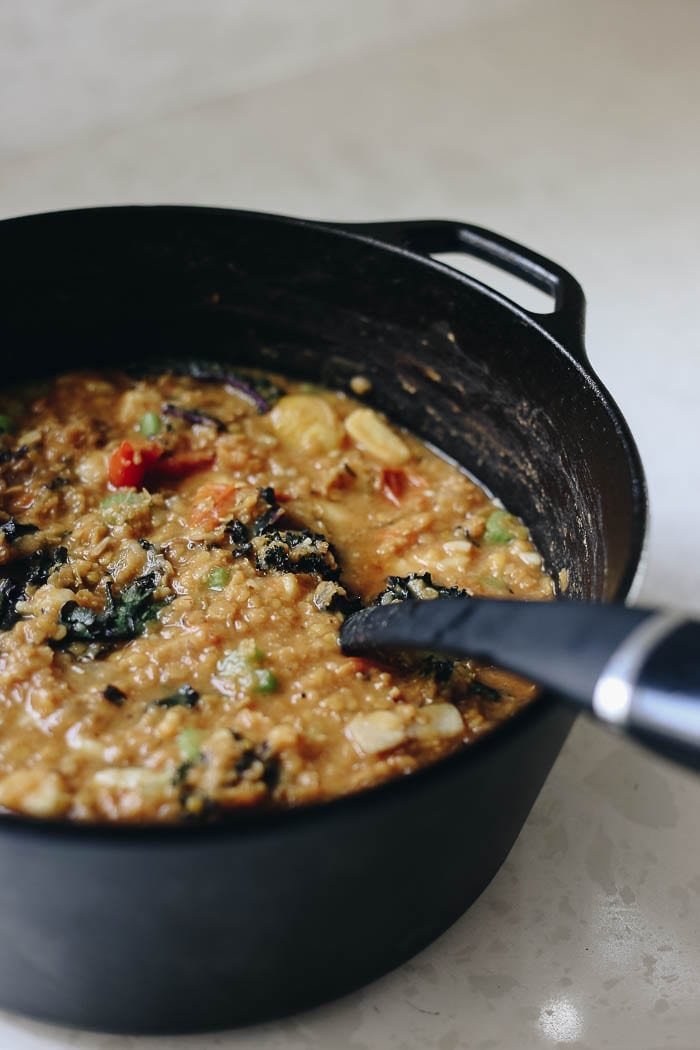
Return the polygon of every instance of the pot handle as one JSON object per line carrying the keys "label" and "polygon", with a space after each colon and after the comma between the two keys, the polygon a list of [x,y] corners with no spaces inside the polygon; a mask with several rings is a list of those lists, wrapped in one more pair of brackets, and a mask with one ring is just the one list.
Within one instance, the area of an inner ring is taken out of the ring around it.
{"label": "pot handle", "polygon": [[559,344],[581,363],[587,361],[584,338],[585,314],[585,298],[581,285],[570,273],[554,262],[496,233],[474,225],[450,220],[407,220],[382,222],[330,224],[338,228],[424,255],[455,252],[479,258],[508,272],[554,297],[554,310],[549,313],[524,311]]}

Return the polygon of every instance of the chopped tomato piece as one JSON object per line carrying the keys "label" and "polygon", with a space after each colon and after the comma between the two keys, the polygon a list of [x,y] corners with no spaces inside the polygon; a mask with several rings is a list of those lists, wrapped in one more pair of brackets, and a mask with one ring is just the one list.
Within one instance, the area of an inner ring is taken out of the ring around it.
{"label": "chopped tomato piece", "polygon": [[169,455],[157,441],[142,445],[136,445],[129,441],[123,441],[111,455],[109,461],[109,482],[116,487],[127,487],[140,488],[146,481],[153,482],[167,478],[180,478],[212,465],[215,457],[213,453],[186,451]]}
{"label": "chopped tomato piece", "polygon": [[395,468],[384,468],[381,473],[380,482],[382,492],[385,497],[396,506],[400,506],[402,497],[405,491],[407,480],[406,474],[404,470]]}
{"label": "chopped tomato piece", "polygon": [[116,487],[127,487],[140,488],[148,470],[154,463],[158,462],[163,453],[162,447],[156,443],[151,443],[145,446],[135,445],[125,439],[110,456],[108,473],[110,483]]}
{"label": "chopped tomato piece", "polygon": [[237,488],[235,484],[217,483],[209,483],[201,486],[194,495],[194,506],[189,519],[192,525],[202,526],[208,529],[213,529],[233,509]]}

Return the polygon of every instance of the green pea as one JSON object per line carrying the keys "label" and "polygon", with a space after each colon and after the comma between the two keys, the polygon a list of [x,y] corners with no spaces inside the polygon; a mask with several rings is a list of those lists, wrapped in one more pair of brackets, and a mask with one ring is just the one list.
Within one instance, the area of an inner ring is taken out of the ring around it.
{"label": "green pea", "polygon": [[209,573],[206,579],[206,583],[208,588],[215,591],[222,591],[231,579],[231,573],[229,569],[221,566],[215,566]]}
{"label": "green pea", "polygon": [[260,693],[269,693],[275,691],[278,685],[276,677],[270,670],[264,669],[257,669],[253,671],[253,691]]}
{"label": "green pea", "polygon": [[162,422],[160,416],[154,412],[146,412],[140,419],[138,426],[139,431],[146,437],[153,437],[160,433],[162,429]]}
{"label": "green pea", "polygon": [[0,412],[0,433],[7,433],[11,431],[13,426],[11,417],[8,415]]}

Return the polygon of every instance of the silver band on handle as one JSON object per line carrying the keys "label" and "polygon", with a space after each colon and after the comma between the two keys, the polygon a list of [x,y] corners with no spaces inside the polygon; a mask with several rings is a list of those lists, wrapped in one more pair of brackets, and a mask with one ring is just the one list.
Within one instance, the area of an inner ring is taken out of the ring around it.
{"label": "silver band on handle", "polygon": [[645,620],[630,633],[610,658],[596,684],[593,696],[593,710],[598,717],[611,724],[625,725],[629,720],[635,689],[640,672],[649,656],[656,646],[688,618],[681,613],[658,613]]}

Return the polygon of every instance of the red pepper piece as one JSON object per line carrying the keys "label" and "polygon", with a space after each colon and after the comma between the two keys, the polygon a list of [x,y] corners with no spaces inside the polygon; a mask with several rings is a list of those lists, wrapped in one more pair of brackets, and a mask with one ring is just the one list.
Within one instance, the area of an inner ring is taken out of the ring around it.
{"label": "red pepper piece", "polygon": [[145,446],[134,446],[131,442],[124,440],[110,456],[109,463],[109,482],[116,487],[126,487],[141,488],[147,471],[163,456],[163,448],[155,442]]}
{"label": "red pepper piece", "polygon": [[150,442],[146,445],[137,445],[125,440],[115,449],[109,460],[109,482],[116,487],[126,487],[141,488],[144,483],[157,484],[159,480],[178,479],[210,466],[214,462],[215,454],[207,452],[185,451],[168,455],[158,442]]}

